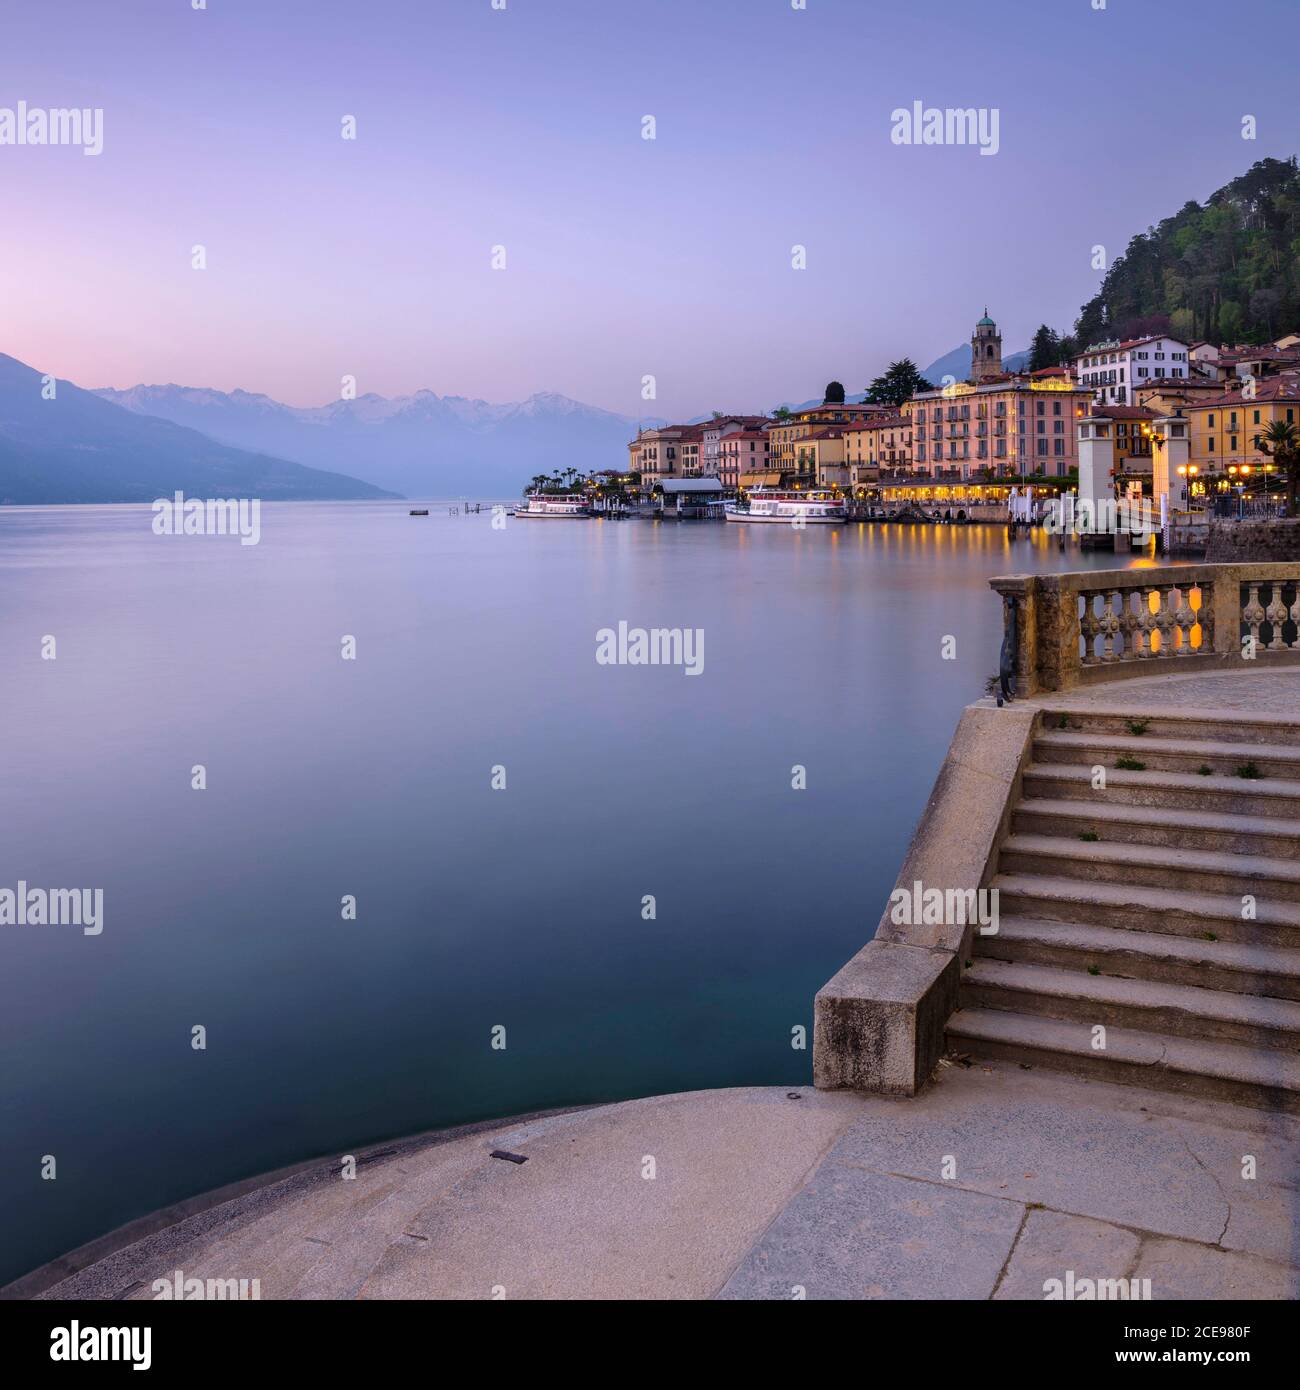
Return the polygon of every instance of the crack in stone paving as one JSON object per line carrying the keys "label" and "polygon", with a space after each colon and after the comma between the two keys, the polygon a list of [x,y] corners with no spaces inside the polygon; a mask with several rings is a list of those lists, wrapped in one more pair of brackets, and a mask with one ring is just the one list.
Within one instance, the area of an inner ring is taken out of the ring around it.
{"label": "crack in stone paving", "polygon": [[1226,1207],[1226,1214],[1222,1229],[1215,1242],[1216,1246],[1222,1247],[1222,1242],[1225,1236],[1232,1217],[1232,1205],[1217,1176],[1192,1150],[1185,1135],[1180,1133],[1178,1136],[1188,1154],[1199,1167],[1210,1177]]}
{"label": "crack in stone paving", "polygon": [[1031,1206],[1027,1203],[1023,1209],[1020,1222],[1006,1257],[999,1271],[988,1296],[988,1300],[994,1299],[1005,1278],[1028,1222]]}

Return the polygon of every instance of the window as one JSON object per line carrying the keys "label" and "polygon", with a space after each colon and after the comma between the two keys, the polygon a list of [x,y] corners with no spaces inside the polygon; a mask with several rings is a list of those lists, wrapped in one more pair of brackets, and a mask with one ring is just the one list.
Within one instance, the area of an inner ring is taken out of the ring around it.
{"label": "window", "polygon": [[1037,454],[1044,457],[1047,453],[1047,440],[1045,436],[1037,438]]}
{"label": "window", "polygon": [[1208,451],[1211,453],[1215,452],[1216,448],[1216,442],[1214,436],[1210,436],[1208,442]]}
{"label": "window", "polygon": [[1065,451],[1064,446],[1065,442],[1063,438],[1055,438],[1053,442],[1054,444],[1054,455],[1058,457],[1063,456]]}

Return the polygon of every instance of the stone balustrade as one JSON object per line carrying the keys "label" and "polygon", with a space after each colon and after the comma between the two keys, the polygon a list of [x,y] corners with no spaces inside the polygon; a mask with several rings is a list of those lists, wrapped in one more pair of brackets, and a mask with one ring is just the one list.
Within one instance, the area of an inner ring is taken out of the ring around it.
{"label": "stone balustrade", "polygon": [[1300,661],[1300,560],[1273,564],[1197,564],[1055,574],[1003,576],[989,580],[1004,604],[1004,668],[1014,672],[1013,694],[1021,696],[1065,690],[1100,681],[1169,669],[1164,662],[1186,670],[1246,659]]}

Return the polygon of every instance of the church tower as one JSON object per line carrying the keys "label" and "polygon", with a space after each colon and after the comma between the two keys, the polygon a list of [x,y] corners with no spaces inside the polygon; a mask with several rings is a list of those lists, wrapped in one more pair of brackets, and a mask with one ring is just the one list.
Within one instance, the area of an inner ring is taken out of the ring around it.
{"label": "church tower", "polygon": [[971,341],[972,356],[971,379],[977,385],[984,381],[1003,373],[1002,358],[1002,340],[995,323],[988,315],[987,306],[984,315],[976,325]]}

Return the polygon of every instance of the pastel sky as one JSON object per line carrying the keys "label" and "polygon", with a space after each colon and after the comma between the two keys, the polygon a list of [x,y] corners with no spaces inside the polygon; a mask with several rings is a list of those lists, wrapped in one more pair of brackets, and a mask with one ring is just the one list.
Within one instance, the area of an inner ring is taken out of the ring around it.
{"label": "pastel sky", "polygon": [[[211,0],[198,12],[188,0],[48,0],[4,6],[0,106],[103,107],[105,151],[0,146],[0,350],[87,386],[166,382],[257,390],[301,406],[336,399],[344,373],[385,396],[425,388],[501,401],[548,389],[633,416],[689,417],[715,408],[754,410],[816,394],[830,377],[857,391],[894,356],[930,360],[964,340],[987,303],[1013,350],[1044,320],[1066,329],[1100,280],[1089,261],[1094,243],[1118,254],[1133,233],[1210,192],[1263,156],[1288,157],[1300,147],[1295,68],[1300,11],[1294,0],[1105,0],[928,0],[924,3],[812,0],[632,0],[460,0]],[[1001,151],[891,144],[891,111],[914,103],[998,108]],[[193,244],[207,247],[208,270],[189,268]],[[641,401],[643,375],[657,377],[658,400]],[[807,247],[807,270],[791,269],[793,245]],[[357,118],[355,143],[339,134],[346,114]],[[1240,137],[1245,114],[1259,123],[1255,141]],[[657,139],[641,138],[645,114],[657,118]],[[496,244],[506,247],[507,269],[490,268]]]}

